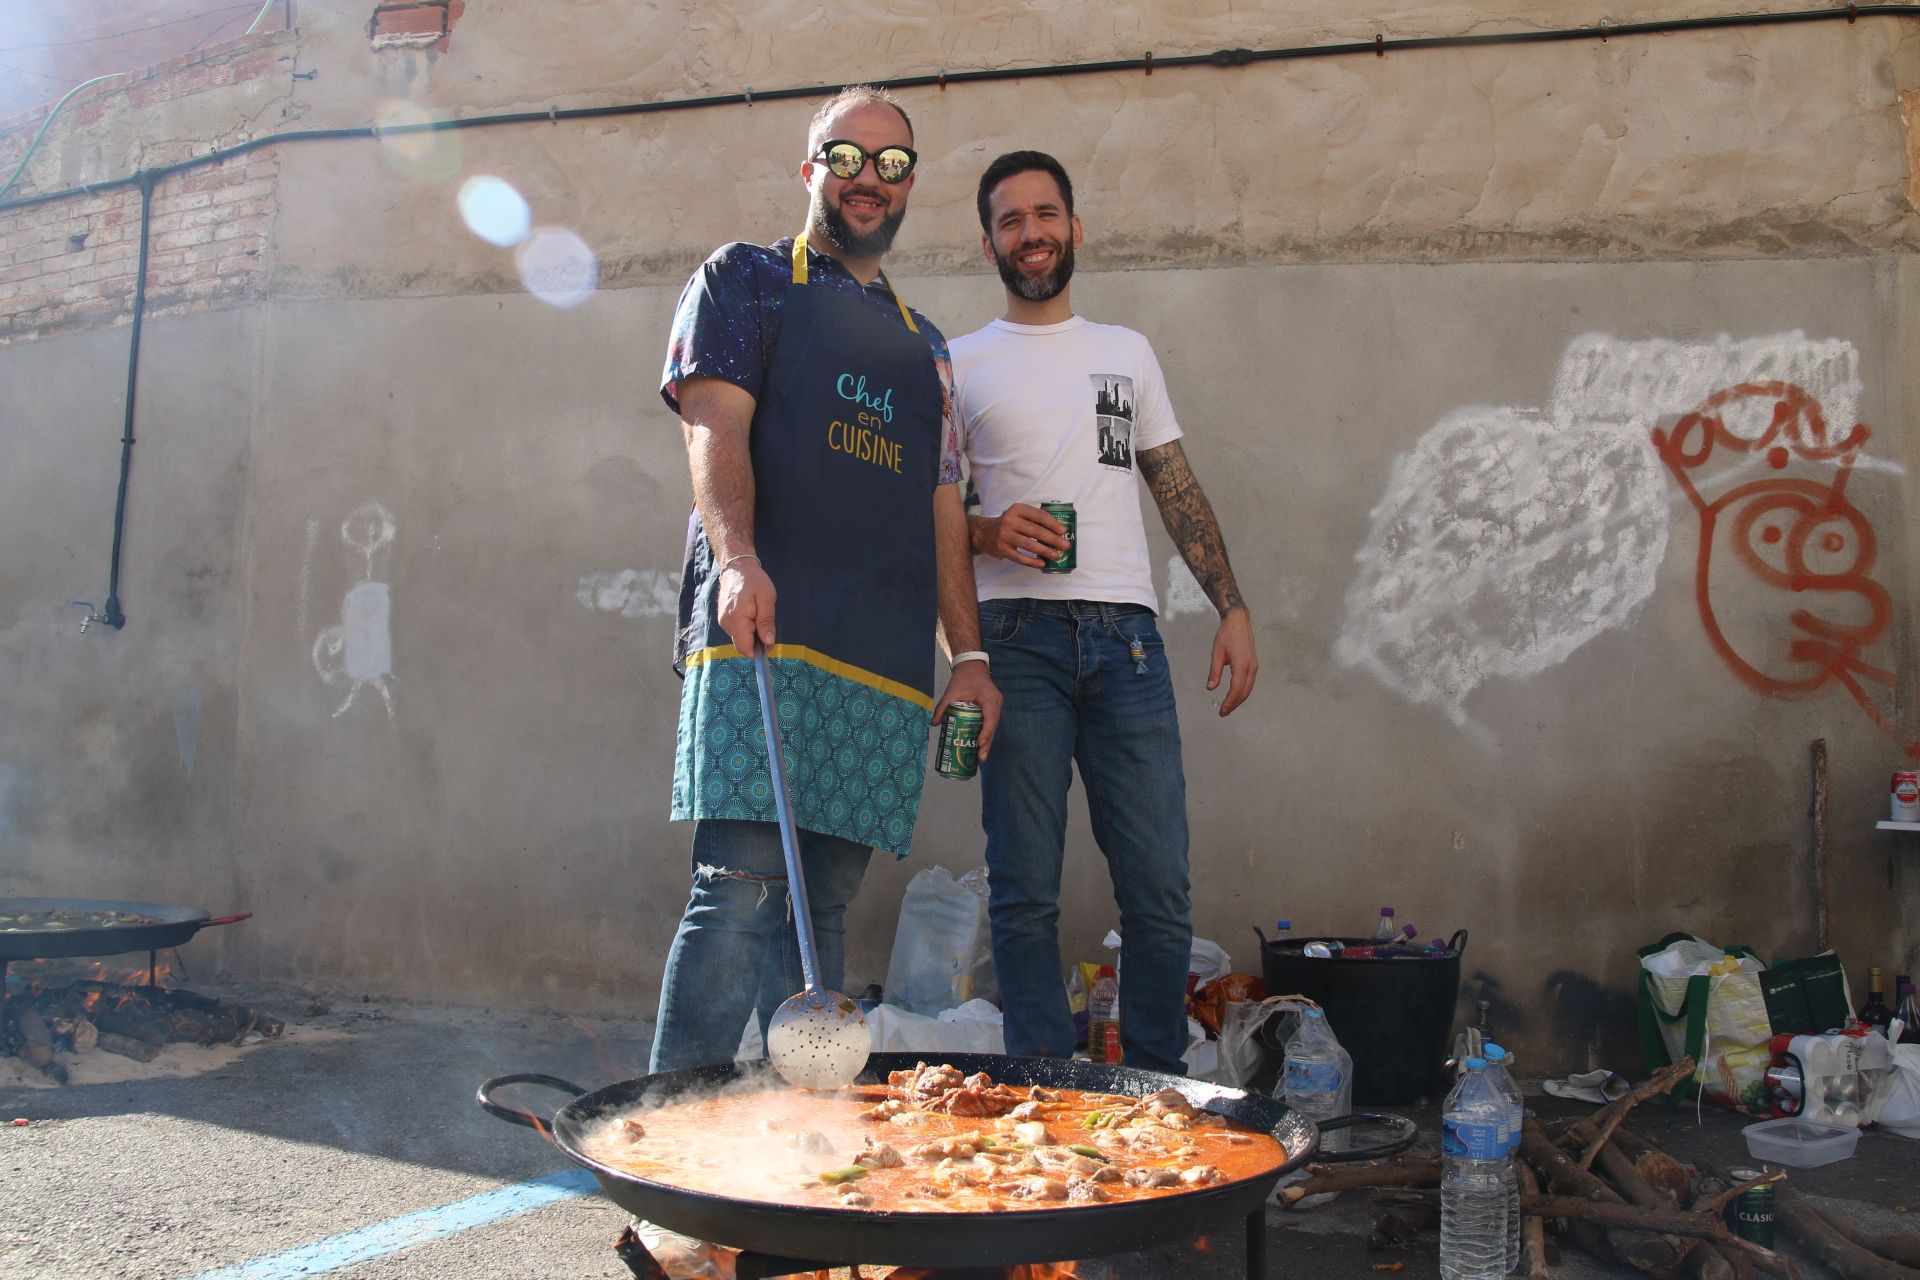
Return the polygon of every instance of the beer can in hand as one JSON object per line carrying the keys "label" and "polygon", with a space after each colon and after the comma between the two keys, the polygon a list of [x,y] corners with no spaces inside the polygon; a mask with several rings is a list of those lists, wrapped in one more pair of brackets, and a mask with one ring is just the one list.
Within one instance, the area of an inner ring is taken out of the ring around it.
{"label": "beer can in hand", "polygon": [[1069,545],[1067,549],[1054,559],[1046,562],[1041,567],[1041,573],[1072,573],[1077,565],[1077,520],[1074,503],[1056,500],[1040,503],[1041,510],[1059,522],[1064,526]]}
{"label": "beer can in hand", "polygon": [[976,774],[978,767],[979,738],[984,719],[981,705],[971,702],[954,702],[949,705],[943,722],[936,758],[936,769],[941,775],[958,780],[972,779]]}

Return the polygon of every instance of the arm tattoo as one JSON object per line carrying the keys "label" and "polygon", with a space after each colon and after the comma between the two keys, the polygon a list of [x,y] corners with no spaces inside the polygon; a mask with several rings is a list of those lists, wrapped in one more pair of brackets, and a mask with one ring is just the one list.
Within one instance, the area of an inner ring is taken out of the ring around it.
{"label": "arm tattoo", "polygon": [[1179,440],[1139,453],[1139,466],[1160,512],[1168,534],[1214,607],[1222,615],[1246,605],[1238,590],[1215,514],[1184,454]]}

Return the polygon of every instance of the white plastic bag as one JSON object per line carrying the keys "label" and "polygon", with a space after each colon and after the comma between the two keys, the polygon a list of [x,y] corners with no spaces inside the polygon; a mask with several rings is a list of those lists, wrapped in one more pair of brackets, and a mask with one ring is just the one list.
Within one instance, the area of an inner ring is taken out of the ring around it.
{"label": "white plastic bag", "polygon": [[955,1008],[942,1011],[937,1017],[926,1017],[883,1002],[867,1014],[873,1051],[1005,1054],[1001,1012],[985,1000],[972,1000]]}
{"label": "white plastic bag", "polygon": [[1896,1043],[1905,1024],[1896,1020],[1888,1030],[1892,1062],[1872,1101],[1870,1119],[1884,1129],[1905,1137],[1920,1139],[1920,1045]]}
{"label": "white plastic bag", "polygon": [[992,1000],[998,996],[992,961],[991,938],[987,915],[987,874],[984,868],[973,870],[956,881],[944,867],[934,866],[917,873],[911,880],[902,901],[884,992],[886,1004],[927,1017],[974,999]]}

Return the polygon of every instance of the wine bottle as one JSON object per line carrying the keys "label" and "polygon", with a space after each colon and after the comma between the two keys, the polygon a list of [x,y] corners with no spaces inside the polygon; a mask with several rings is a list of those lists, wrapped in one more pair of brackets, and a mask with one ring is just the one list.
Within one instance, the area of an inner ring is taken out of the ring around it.
{"label": "wine bottle", "polygon": [[1909,977],[1902,976],[1897,979],[1896,989],[1898,1000],[1897,1015],[1905,1024],[1899,1042],[1903,1044],[1920,1044],[1920,1000],[1916,999],[1915,985]]}
{"label": "wine bottle", "polygon": [[1884,1034],[1893,1016],[1883,997],[1882,991],[1883,983],[1882,970],[1878,966],[1869,968],[1869,990],[1867,998],[1857,1014],[1858,1021],[1870,1027],[1879,1030]]}

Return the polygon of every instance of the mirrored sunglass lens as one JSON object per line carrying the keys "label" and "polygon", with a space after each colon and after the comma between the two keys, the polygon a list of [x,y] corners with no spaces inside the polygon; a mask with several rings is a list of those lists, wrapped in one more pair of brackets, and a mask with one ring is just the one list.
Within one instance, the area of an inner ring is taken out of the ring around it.
{"label": "mirrored sunglass lens", "polygon": [[884,181],[897,182],[903,180],[912,167],[914,159],[902,150],[890,148],[880,152],[875,158],[876,169]]}
{"label": "mirrored sunglass lens", "polygon": [[842,143],[829,148],[826,153],[826,160],[829,167],[836,175],[844,179],[849,179],[857,175],[864,166],[867,158],[864,152],[850,143]]}

